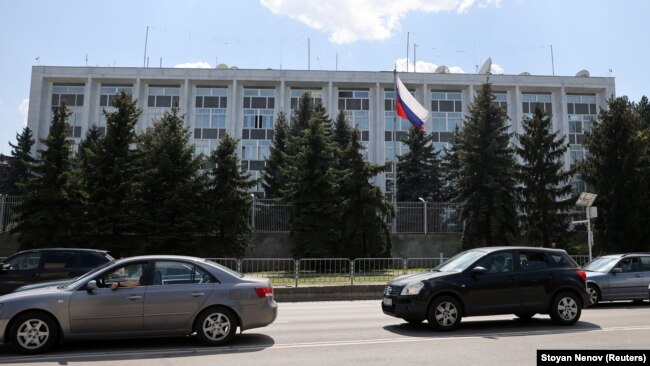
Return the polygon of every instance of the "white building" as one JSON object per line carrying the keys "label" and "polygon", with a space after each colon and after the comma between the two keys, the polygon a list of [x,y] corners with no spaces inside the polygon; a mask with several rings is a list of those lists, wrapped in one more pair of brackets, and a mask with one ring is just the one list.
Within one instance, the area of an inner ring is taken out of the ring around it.
{"label": "white building", "polygon": [[[193,132],[193,143],[197,152],[208,153],[218,145],[219,139],[226,131],[240,140],[240,157],[254,177],[259,177],[270,148],[275,118],[281,110],[289,115],[303,93],[308,92],[314,100],[323,104],[333,119],[340,109],[345,111],[351,124],[360,130],[363,143],[367,148],[365,155],[370,162],[379,163],[393,160],[396,148],[398,155],[404,153],[402,143],[393,143],[394,134],[399,139],[409,128],[408,121],[398,119],[397,126],[393,127],[394,76],[392,72],[278,70],[245,70],[223,67],[214,69],[77,67],[34,66],[32,70],[28,125],[37,140],[34,149],[41,149],[38,139],[47,137],[54,109],[65,101],[72,111],[69,123],[72,127],[70,138],[78,145],[91,125],[106,127],[102,109],[112,110],[110,97],[122,89],[133,94],[143,111],[135,130],[140,133],[174,105],[178,105],[187,125]],[[455,126],[461,125],[476,92],[488,78],[495,92],[497,103],[506,109],[511,120],[511,132],[522,132],[521,119],[532,113],[536,105],[553,114],[553,127],[568,136],[570,149],[564,161],[567,169],[584,157],[583,137],[600,108],[605,108],[607,99],[615,94],[614,77],[459,74],[441,73],[399,73],[400,78],[420,103],[431,110],[431,116],[425,125],[425,131],[435,133],[438,148],[447,143]],[[392,173],[378,178],[376,183],[384,189]]]}

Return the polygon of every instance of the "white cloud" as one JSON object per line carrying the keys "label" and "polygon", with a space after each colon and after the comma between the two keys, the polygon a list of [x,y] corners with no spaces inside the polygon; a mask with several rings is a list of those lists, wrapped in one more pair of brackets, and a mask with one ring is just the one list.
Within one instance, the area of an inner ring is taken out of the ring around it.
{"label": "white cloud", "polygon": [[29,98],[26,98],[22,100],[18,108],[18,111],[22,114],[23,118],[23,121],[26,127],[27,124],[28,113],[29,105]]}
{"label": "white cloud", "polygon": [[490,73],[493,74],[503,74],[504,72],[504,70],[500,65],[492,63],[490,70]]}
{"label": "white cloud", "polygon": [[[424,61],[417,61],[416,64],[417,68],[414,69],[413,63],[409,60],[409,73],[414,71],[425,73],[433,73],[440,65]],[[406,58],[400,58],[395,61],[397,71],[402,72],[406,72]],[[451,73],[465,73],[461,67],[455,66],[448,67]]]}
{"label": "white cloud", "polygon": [[[361,40],[372,41],[389,39],[394,32],[399,30],[401,21],[411,12],[449,12],[454,11],[460,14],[467,12],[477,0],[410,0],[406,1],[384,0],[338,0],[316,1],[294,0],[260,0],[262,5],[271,10],[274,14],[291,18],[299,21],[312,28],[328,33],[330,41],[337,44],[348,44]],[[481,7],[492,6],[499,6],[501,0],[478,0]]]}
{"label": "white cloud", "polygon": [[198,62],[179,64],[175,65],[174,68],[212,68],[209,63],[200,61]]}

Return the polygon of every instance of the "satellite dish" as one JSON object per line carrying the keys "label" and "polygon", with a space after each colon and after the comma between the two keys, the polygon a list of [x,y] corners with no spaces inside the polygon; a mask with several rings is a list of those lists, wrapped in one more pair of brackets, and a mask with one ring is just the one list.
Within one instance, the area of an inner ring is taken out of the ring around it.
{"label": "satellite dish", "polygon": [[441,65],[434,71],[434,73],[443,74],[449,74],[450,72],[449,68],[447,66]]}
{"label": "satellite dish", "polygon": [[490,74],[491,67],[492,65],[492,61],[491,57],[488,57],[487,59],[479,70],[478,74]]}
{"label": "satellite dish", "polygon": [[529,72],[522,72],[518,75],[523,76],[529,76],[532,74]]}
{"label": "satellite dish", "polygon": [[228,69],[228,66],[225,64],[222,63],[217,65],[217,69]]}
{"label": "satellite dish", "polygon": [[236,66],[233,66],[229,69],[233,70],[237,70],[240,69]]}
{"label": "satellite dish", "polygon": [[580,70],[575,76],[576,77],[589,77],[590,75],[588,71],[583,69],[584,70]]}

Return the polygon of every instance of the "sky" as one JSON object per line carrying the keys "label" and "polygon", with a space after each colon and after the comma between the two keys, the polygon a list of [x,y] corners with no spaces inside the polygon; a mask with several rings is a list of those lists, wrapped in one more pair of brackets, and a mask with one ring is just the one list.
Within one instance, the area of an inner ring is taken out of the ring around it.
{"label": "sky", "polygon": [[489,57],[492,61],[491,73],[573,76],[584,68],[594,77],[614,76],[617,96],[627,95],[634,102],[650,93],[650,49],[648,45],[650,1],[643,0],[235,0],[114,0],[107,2],[84,0],[0,0],[0,153],[8,155],[16,138],[26,125],[32,66],[171,67],[196,67],[213,68],[220,64],[246,69],[264,69],[374,71],[391,70],[406,71],[408,58],[408,72],[433,72],[438,66],[445,65],[454,73],[475,73]]}

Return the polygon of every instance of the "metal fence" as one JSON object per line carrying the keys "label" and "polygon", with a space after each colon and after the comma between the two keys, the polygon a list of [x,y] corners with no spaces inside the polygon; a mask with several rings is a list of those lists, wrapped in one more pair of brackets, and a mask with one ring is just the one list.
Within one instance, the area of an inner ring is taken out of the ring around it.
{"label": "metal fence", "polygon": [[0,233],[9,232],[16,224],[14,217],[15,217],[15,212],[20,200],[18,196],[11,196],[0,194]]}

